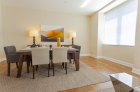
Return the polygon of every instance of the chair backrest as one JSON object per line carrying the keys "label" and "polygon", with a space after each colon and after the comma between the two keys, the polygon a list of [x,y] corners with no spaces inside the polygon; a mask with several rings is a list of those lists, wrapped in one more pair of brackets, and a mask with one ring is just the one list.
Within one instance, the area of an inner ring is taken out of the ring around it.
{"label": "chair backrest", "polygon": [[82,46],[74,45],[71,47],[79,50],[78,58],[79,56],[80,58],[80,53],[81,47]]}
{"label": "chair backrest", "polygon": [[12,54],[16,53],[16,49],[15,46],[5,46],[4,49],[6,55]]}
{"label": "chair backrest", "polygon": [[67,62],[67,49],[68,51],[67,47],[53,47],[52,49],[53,53],[52,55],[53,59],[52,57],[53,63]]}
{"label": "chair backrest", "polygon": [[9,62],[17,62],[19,58],[19,55],[15,55],[17,56],[14,55],[14,56],[13,58],[13,55],[11,56],[11,54],[15,54],[16,54],[16,47],[14,46],[5,46],[4,49],[7,61],[7,62],[11,63]]}
{"label": "chair backrest", "polygon": [[50,51],[49,47],[43,47],[45,48],[38,47],[40,48],[31,48],[32,58],[32,64],[35,65],[45,64],[49,64],[50,58],[49,49]]}

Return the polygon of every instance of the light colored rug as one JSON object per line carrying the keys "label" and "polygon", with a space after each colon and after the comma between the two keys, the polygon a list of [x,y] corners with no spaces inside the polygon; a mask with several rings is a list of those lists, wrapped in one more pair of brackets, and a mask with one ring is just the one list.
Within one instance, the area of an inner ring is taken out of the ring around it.
{"label": "light colored rug", "polygon": [[[35,79],[32,79],[32,68],[30,69],[30,73],[27,73],[26,71],[26,67],[23,67],[22,74],[23,75],[19,78],[16,78],[17,69],[15,69],[11,70],[11,74],[9,78],[7,75],[7,74],[6,70],[3,74],[0,74],[0,92],[56,92],[69,89],[85,86],[98,83],[109,81],[110,79],[105,76],[87,65],[84,63],[80,61],[80,69],[79,71],[75,71],[75,64],[69,64],[68,62],[68,74],[65,74],[65,70],[63,69],[61,65],[55,65],[55,76],[52,76],[52,68],[50,71],[50,77],[47,77],[47,66],[41,65],[43,66],[39,66],[39,68],[37,72],[35,74]],[[105,92],[107,92],[106,90]]]}

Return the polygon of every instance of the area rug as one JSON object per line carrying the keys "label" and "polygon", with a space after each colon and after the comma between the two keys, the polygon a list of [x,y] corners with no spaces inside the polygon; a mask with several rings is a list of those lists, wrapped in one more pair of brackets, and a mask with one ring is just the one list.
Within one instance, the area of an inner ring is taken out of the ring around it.
{"label": "area rug", "polygon": [[89,91],[92,92],[115,92],[114,88],[112,87],[110,88],[102,89],[94,91]]}
{"label": "area rug", "polygon": [[81,61],[80,62],[80,67],[79,71],[75,71],[75,64],[72,64],[68,63],[68,74],[65,73],[65,69],[61,67],[63,66],[60,64],[55,65],[55,76],[52,75],[52,68],[50,71],[50,77],[47,77],[47,65],[43,65],[39,66],[38,71],[36,71],[35,75],[35,79],[32,79],[32,67],[30,67],[30,73],[27,73],[26,71],[26,67],[23,67],[22,74],[20,78],[16,78],[17,69],[16,68],[11,70],[11,74],[8,78],[6,70],[4,73],[0,74],[0,92],[56,92],[69,89],[85,86],[98,83],[105,82],[109,81],[110,79],[104,75],[97,71],[92,68]]}

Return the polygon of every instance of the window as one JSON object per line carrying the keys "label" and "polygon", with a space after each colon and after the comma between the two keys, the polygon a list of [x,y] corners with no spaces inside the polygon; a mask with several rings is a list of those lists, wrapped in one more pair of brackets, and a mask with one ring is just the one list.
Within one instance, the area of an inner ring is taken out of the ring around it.
{"label": "window", "polygon": [[120,45],[125,45],[134,46],[135,44],[135,36],[136,26],[137,10],[137,5],[138,1],[136,0],[129,0],[124,3],[120,5],[105,13],[105,38],[104,42],[105,44]]}

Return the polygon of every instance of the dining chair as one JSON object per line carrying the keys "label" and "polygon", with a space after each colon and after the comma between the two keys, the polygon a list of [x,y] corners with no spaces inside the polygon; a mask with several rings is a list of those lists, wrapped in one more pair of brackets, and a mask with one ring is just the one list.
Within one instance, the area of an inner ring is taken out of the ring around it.
{"label": "dining chair", "polygon": [[49,47],[44,47],[42,48],[31,48],[32,58],[33,72],[33,80],[35,77],[35,66],[37,65],[48,64],[48,78],[49,76],[49,72],[50,64],[50,60],[49,49],[50,51]]}
{"label": "dining chair", "polygon": [[[78,49],[78,51],[76,53],[78,61],[79,61],[80,56],[81,46],[76,45],[72,45],[72,48]],[[68,61],[69,59],[71,63],[71,59],[73,59],[73,64],[74,62],[74,54],[72,53],[68,53]]]}
{"label": "dining chair", "polygon": [[[7,65],[8,70],[7,68],[8,72],[8,76],[10,76],[10,64],[12,63],[16,63],[16,67],[18,68],[18,64],[20,55],[21,54],[16,52],[16,47],[14,46],[5,46],[4,49],[6,57]],[[29,64],[27,59],[28,59],[25,55],[23,61],[26,61],[27,65],[27,71],[29,74]]]}
{"label": "dining chair", "polygon": [[52,47],[52,52],[53,50],[52,55],[52,60],[53,74],[54,77],[54,64],[56,63],[60,63],[64,62],[65,63],[65,67],[66,73],[67,75],[67,49],[68,51],[67,47]]}

